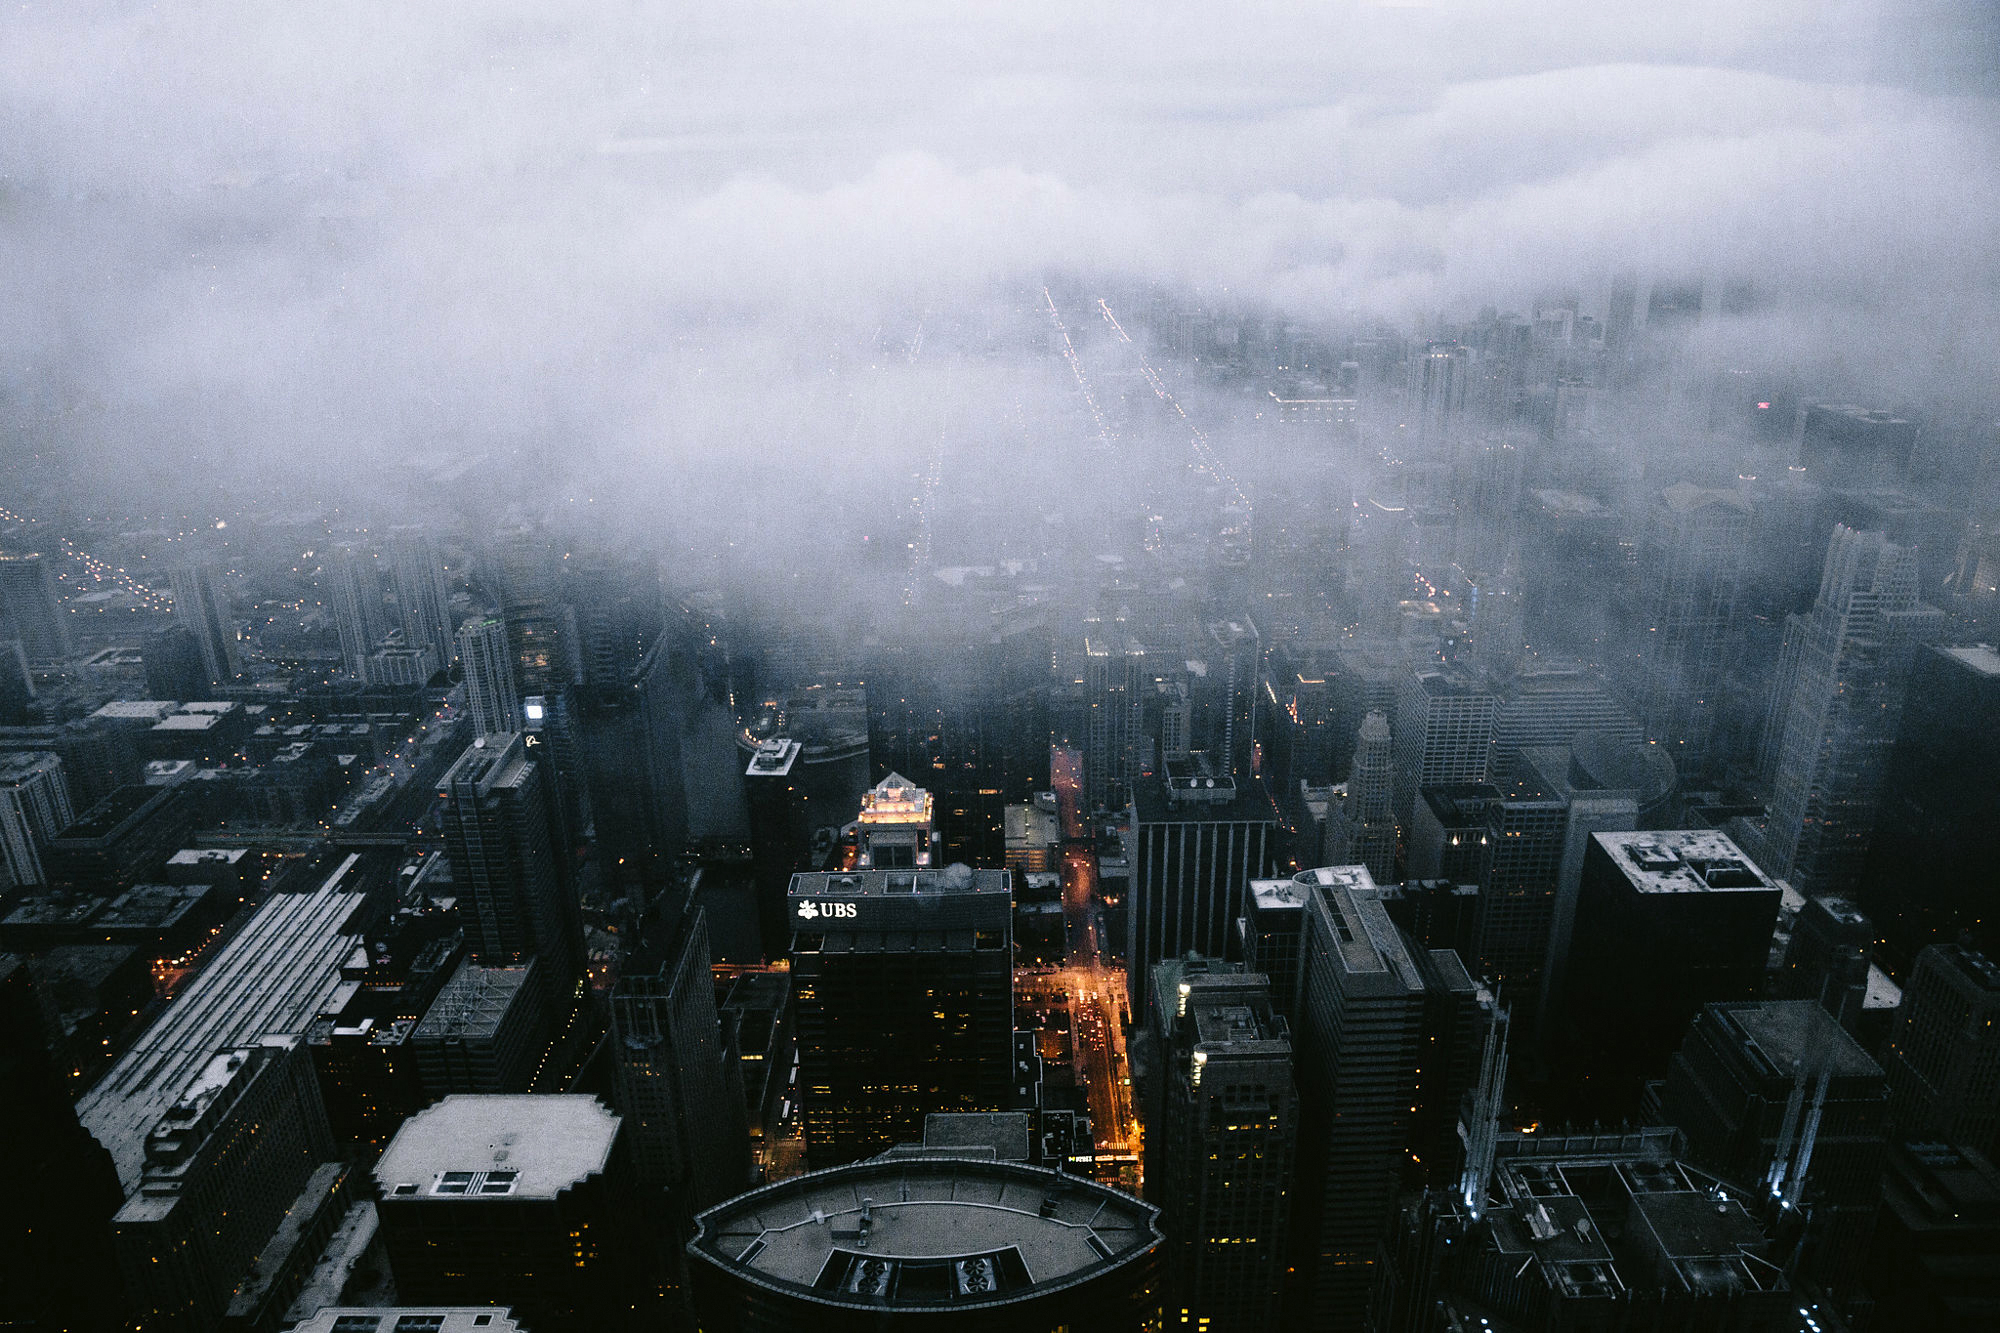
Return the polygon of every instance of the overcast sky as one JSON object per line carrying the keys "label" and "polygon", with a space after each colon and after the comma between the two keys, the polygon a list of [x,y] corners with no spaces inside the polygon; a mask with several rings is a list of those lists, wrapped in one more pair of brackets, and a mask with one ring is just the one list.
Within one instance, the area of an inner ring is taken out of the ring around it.
{"label": "overcast sky", "polygon": [[1992,3],[1831,0],[1254,5],[486,3],[58,3],[17,4],[0,25],[0,418],[8,443],[83,459],[231,467],[272,449],[357,458],[451,439],[673,433],[669,385],[691,346],[747,347],[794,374],[800,348],[837,343],[921,307],[1001,297],[1050,271],[1140,275],[1255,299],[1309,318],[1375,314],[1401,321],[1527,304],[1550,287],[1590,290],[1616,268],[1756,279],[1773,304],[1741,337],[1879,387],[1991,382],[2000,260]]}

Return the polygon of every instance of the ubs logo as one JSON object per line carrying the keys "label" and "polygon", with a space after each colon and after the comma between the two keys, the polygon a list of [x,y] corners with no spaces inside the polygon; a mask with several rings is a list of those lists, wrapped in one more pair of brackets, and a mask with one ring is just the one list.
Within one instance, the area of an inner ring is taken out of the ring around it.
{"label": "ubs logo", "polygon": [[811,921],[823,917],[830,919],[851,919],[858,916],[857,904],[838,902],[819,904],[808,900],[801,902],[797,910],[797,916],[803,920]]}

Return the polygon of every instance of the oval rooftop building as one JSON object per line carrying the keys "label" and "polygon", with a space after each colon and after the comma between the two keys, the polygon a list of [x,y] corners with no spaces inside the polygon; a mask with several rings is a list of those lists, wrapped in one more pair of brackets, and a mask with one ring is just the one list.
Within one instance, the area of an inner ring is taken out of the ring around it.
{"label": "oval rooftop building", "polygon": [[940,1156],[891,1154],[778,1182],[740,1196],[700,1214],[689,1249],[692,1288],[704,1333],[762,1333],[766,1330],[1008,1330],[1012,1333],[1086,1329],[1117,1333],[1157,1326],[1155,1263],[1162,1237],[1156,1208],[1128,1195],[1073,1175],[1013,1162]]}

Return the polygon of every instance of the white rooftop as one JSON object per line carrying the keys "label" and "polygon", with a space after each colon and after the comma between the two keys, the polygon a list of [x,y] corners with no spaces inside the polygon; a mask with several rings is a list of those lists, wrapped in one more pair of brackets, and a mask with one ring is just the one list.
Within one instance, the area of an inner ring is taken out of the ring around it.
{"label": "white rooftop", "polygon": [[553,1198],[606,1167],[621,1120],[593,1096],[565,1094],[525,1095],[452,1095],[405,1121],[373,1169],[384,1202],[480,1197]]}

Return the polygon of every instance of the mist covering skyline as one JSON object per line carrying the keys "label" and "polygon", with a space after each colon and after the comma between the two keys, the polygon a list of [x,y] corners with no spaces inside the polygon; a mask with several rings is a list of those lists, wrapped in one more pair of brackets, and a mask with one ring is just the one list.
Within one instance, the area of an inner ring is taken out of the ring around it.
{"label": "mist covering skyline", "polygon": [[1057,6],[736,6],[710,13],[628,3],[581,14],[501,2],[445,14],[363,3],[320,10],[78,3],[16,10],[0,52],[1,447],[33,477],[59,476],[117,506],[267,486],[338,502],[361,468],[471,452],[626,497],[712,492],[748,476],[798,484],[920,454],[937,420],[910,406],[950,393],[963,453],[1006,411],[1032,416],[1069,389],[1052,374],[951,376],[949,340],[865,389],[898,406],[896,426],[844,431],[823,379],[880,362],[924,328],[1018,327],[1046,280],[1146,288],[1337,333],[1384,322],[1405,334],[1566,294],[1599,311],[1613,275],[1750,285],[1755,300],[1699,330],[1702,363],[1792,377],[1801,389],[1969,422],[1991,417],[2000,304],[2000,160],[1991,67],[1953,34],[1985,35],[1971,6],[1470,4],[1103,8],[1080,18]]}

